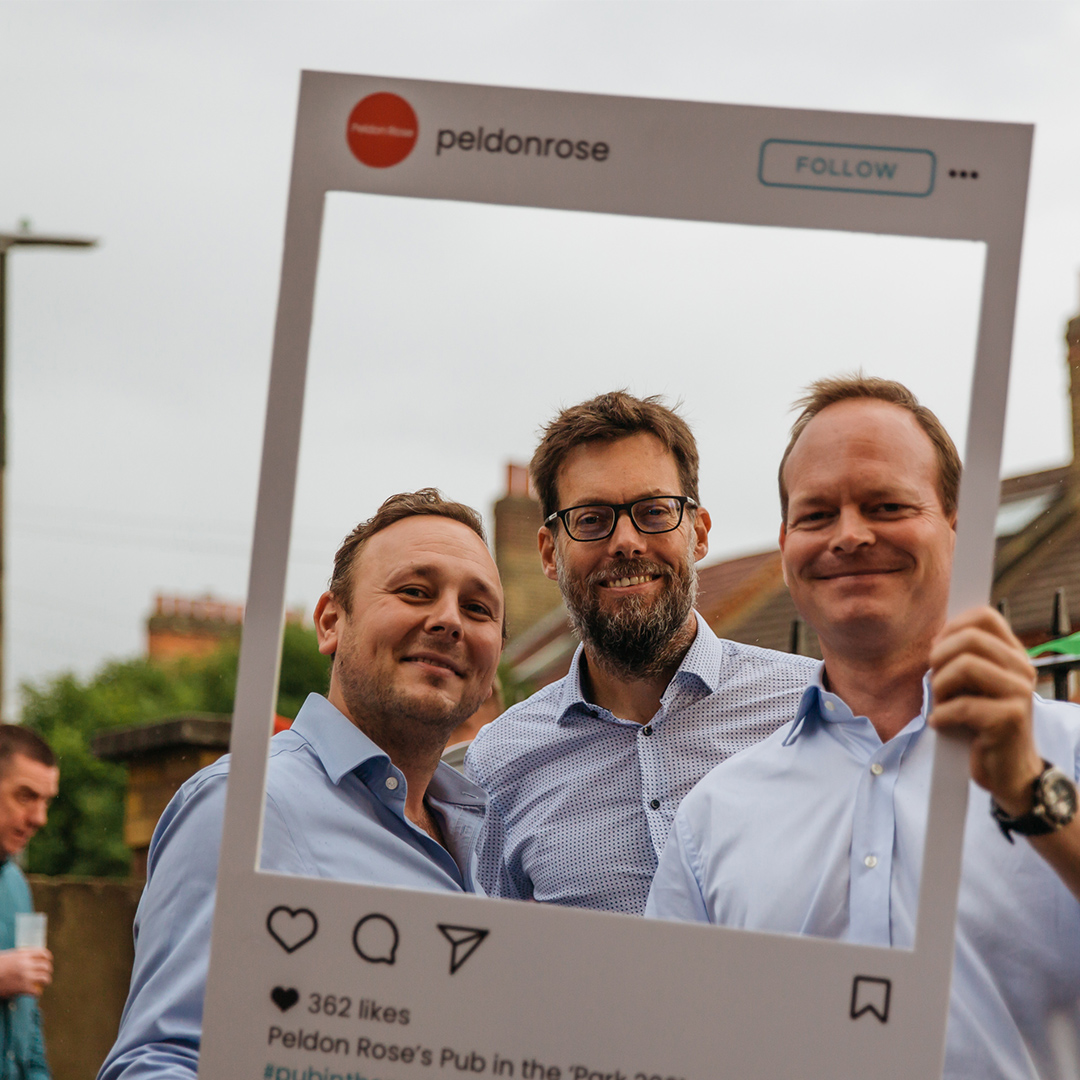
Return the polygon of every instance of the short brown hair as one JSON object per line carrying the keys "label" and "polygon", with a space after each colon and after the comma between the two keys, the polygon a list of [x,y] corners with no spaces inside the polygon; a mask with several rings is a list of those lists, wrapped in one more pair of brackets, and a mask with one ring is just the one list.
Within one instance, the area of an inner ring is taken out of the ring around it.
{"label": "short brown hair", "polygon": [[578,445],[594,441],[613,441],[640,433],[653,434],[675,458],[683,494],[698,502],[698,475],[699,457],[694,437],[687,423],[675,410],[664,405],[660,395],[639,399],[622,389],[597,396],[578,405],[564,409],[544,429],[540,443],[530,463],[530,475],[541,504],[542,514],[546,518],[559,509],[557,485],[558,473],[570,451]]}
{"label": "short brown hair", "polygon": [[821,379],[809,385],[804,396],[793,403],[792,408],[802,410],[792,426],[790,438],[780,463],[778,479],[783,521],[787,520],[788,494],[784,477],[786,463],[798,439],[812,419],[828,406],[845,400],[862,399],[878,400],[901,407],[912,414],[933,444],[938,461],[938,492],[946,516],[952,518],[957,508],[961,463],[953,441],[935,414],[920,403],[911,391],[900,382],[858,373]]}
{"label": "short brown hair", "polygon": [[351,614],[351,600],[353,568],[359,551],[372,536],[400,520],[414,516],[440,516],[462,523],[475,532],[486,545],[487,541],[480,515],[470,507],[461,503],[446,500],[437,488],[425,488],[414,492],[395,494],[385,500],[374,516],[356,526],[343,541],[335,556],[333,570],[328,589],[347,614]]}
{"label": "short brown hair", "polygon": [[0,776],[5,773],[15,754],[21,754],[29,759],[49,767],[55,767],[57,763],[55,755],[48,743],[34,731],[22,726],[11,724],[0,724]]}

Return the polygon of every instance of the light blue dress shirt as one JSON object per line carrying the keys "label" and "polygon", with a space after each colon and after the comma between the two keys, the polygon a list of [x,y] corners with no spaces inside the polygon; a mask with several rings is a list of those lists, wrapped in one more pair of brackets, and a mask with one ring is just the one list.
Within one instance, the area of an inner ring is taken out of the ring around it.
{"label": "light blue dress shirt", "polygon": [[[913,947],[935,734],[925,726],[927,706],[894,738],[883,744],[867,718],[854,716],[843,700],[823,689],[820,674],[803,698],[795,720],[764,742],[714,769],[683,801],[653,884],[646,915],[767,931],[798,933],[882,946]],[[1054,1075],[1050,1030],[1058,1013],[1065,1023],[1080,1023],[1080,903],[1023,837],[1010,845],[989,813],[989,794],[972,784],[964,841],[945,1076],[954,1080],[1030,1080]],[[1080,707],[1034,698],[1035,736],[1041,756],[1080,778]]]}
{"label": "light blue dress shirt", "polygon": [[[324,698],[311,694],[290,729],[271,740],[260,868],[272,872],[436,891],[474,891],[478,841],[486,805],[486,795],[449,766],[440,764],[427,790],[427,803],[439,823],[449,851],[405,818],[406,780],[385,753]],[[131,986],[116,1042],[99,1073],[99,1080],[191,1079],[196,1073],[229,758],[225,757],[188,780],[168,805],[154,832],[148,856],[148,878],[135,921],[136,954]]]}
{"label": "light blue dress shirt", "polygon": [[481,848],[480,879],[489,894],[642,915],[654,871],[680,800],[705,773],[730,755],[761,740],[791,718],[816,665],[809,659],[718,639],[699,614],[696,638],[661,698],[661,708],[647,725],[624,720],[584,699],[581,680],[582,649],[578,648],[567,676],[510,709],[480,731],[466,756],[465,774],[488,791],[491,800]]}

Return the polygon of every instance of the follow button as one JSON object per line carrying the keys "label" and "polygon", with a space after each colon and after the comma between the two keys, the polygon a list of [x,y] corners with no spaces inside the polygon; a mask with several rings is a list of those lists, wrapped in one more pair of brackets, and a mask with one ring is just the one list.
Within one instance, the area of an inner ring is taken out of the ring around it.
{"label": "follow button", "polygon": [[936,156],[928,150],[770,139],[762,143],[759,160],[759,179],[762,184],[771,186],[869,193],[913,197],[927,197],[933,189],[936,169]]}

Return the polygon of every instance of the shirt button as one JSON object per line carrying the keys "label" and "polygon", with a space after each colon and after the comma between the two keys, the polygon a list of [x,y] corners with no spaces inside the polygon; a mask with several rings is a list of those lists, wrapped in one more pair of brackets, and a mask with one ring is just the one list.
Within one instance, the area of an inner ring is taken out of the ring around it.
{"label": "shirt button", "polygon": [[875,868],[878,862],[876,855],[869,855],[864,859],[864,863],[866,867],[871,869]]}
{"label": "shirt button", "polygon": [[651,725],[646,725],[642,730],[643,735],[647,736],[651,736],[653,732]]}
{"label": "shirt button", "polygon": [[835,703],[830,700],[824,700],[824,706],[827,711],[834,712],[836,707]]}
{"label": "shirt button", "polygon": [[659,799],[654,798],[650,801],[649,805],[651,809],[655,810],[659,809],[661,805]]}
{"label": "shirt button", "polygon": [[870,770],[874,776],[879,776],[883,774],[884,768],[879,762],[875,762],[870,766]]}
{"label": "shirt button", "polygon": [[385,781],[386,788],[392,791],[397,789],[399,783],[396,777],[392,776],[388,776]]}

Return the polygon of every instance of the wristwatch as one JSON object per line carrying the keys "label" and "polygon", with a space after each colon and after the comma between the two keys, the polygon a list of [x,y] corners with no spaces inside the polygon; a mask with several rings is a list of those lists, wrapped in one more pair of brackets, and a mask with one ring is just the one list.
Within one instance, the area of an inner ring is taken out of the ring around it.
{"label": "wristwatch", "polygon": [[1029,836],[1048,835],[1066,826],[1073,820],[1078,808],[1077,786],[1068,775],[1044,759],[1044,770],[1032,784],[1033,804],[1032,809],[1024,815],[1012,817],[991,798],[991,813],[1010,843],[1014,843],[1011,833]]}

